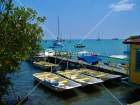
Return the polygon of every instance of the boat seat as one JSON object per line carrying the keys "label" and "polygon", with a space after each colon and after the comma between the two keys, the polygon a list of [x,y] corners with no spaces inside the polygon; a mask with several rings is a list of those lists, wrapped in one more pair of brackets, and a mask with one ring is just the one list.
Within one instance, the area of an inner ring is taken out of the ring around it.
{"label": "boat seat", "polygon": [[102,74],[96,75],[96,77],[102,77],[108,75],[104,73]]}
{"label": "boat seat", "polygon": [[53,66],[55,64],[41,64],[44,66]]}
{"label": "boat seat", "polygon": [[63,80],[58,82],[60,84],[67,83],[69,81],[67,80]]}
{"label": "boat seat", "polygon": [[97,72],[95,71],[91,72],[88,73],[91,74],[95,75]]}
{"label": "boat seat", "polygon": [[45,79],[50,80],[55,80],[59,78],[60,77],[56,76],[51,78],[50,77],[46,77]]}
{"label": "boat seat", "polygon": [[87,70],[83,70],[82,71],[81,69],[76,71],[80,72],[87,72]]}
{"label": "boat seat", "polygon": [[69,76],[74,77],[81,75],[79,74],[74,74]]}
{"label": "boat seat", "polygon": [[86,78],[75,79],[78,81],[90,80],[90,77],[86,77]]}
{"label": "boat seat", "polygon": [[51,74],[41,74],[39,75],[35,75],[35,77],[40,78],[40,77],[51,76]]}
{"label": "boat seat", "polygon": [[60,74],[63,74],[61,75],[66,74],[73,74],[73,72],[71,71],[66,71],[64,72],[60,72]]}

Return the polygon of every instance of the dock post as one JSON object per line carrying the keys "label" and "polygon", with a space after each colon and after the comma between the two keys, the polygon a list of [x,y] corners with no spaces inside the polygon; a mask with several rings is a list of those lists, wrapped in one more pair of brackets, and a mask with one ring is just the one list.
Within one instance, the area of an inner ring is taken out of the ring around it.
{"label": "dock post", "polygon": [[126,73],[128,76],[128,64],[126,64]]}
{"label": "dock post", "polygon": [[68,63],[69,56],[68,52],[66,58],[67,56],[67,71],[68,69],[68,65],[69,61]]}
{"label": "dock post", "polygon": [[76,60],[78,64],[78,54],[76,54]]}
{"label": "dock post", "polygon": [[111,63],[111,71],[113,71],[114,67],[114,63],[112,58]]}
{"label": "dock post", "polygon": [[55,57],[55,63],[56,65],[57,54],[56,50],[55,53],[56,54]]}
{"label": "dock post", "polygon": [[20,96],[18,96],[18,103],[20,100]]}
{"label": "dock post", "polygon": [[100,61],[98,61],[98,67],[100,67]]}
{"label": "dock post", "polygon": [[62,54],[61,58],[62,56],[62,60],[64,56],[63,57],[63,52],[60,54]]}

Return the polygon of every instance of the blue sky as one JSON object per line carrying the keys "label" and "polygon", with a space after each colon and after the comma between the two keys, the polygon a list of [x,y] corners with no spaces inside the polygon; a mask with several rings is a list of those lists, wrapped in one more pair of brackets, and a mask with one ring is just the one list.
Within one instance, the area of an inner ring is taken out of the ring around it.
{"label": "blue sky", "polygon": [[[74,39],[97,39],[98,35],[98,31],[99,33],[99,37],[102,39],[110,39],[115,38],[124,39],[130,36],[131,35],[140,35],[140,0],[16,0],[14,1],[15,5],[21,5],[20,3],[37,11],[38,12],[38,16],[46,16],[47,20],[45,21],[43,29],[45,34],[46,35],[47,35],[47,39],[54,39],[53,35],[54,36],[57,37],[58,35],[58,27],[57,16],[59,16],[59,29],[60,33],[59,33],[62,38],[69,39],[70,37],[70,32],[71,34],[71,38]],[[46,36],[42,38],[46,39]]]}

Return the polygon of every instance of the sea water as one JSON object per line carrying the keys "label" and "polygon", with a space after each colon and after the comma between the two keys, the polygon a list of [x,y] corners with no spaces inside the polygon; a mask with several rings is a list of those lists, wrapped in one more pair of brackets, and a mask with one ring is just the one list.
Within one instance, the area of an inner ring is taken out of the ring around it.
{"label": "sea water", "polygon": [[[24,61],[21,67],[20,73],[14,74],[15,75],[10,75],[11,79],[11,80],[16,83],[13,85],[13,90],[11,86],[9,90],[10,94],[6,96],[5,97],[5,98],[8,102],[9,105],[13,105],[13,104],[19,95],[21,99],[28,95],[29,100],[23,104],[26,105],[118,105],[122,104],[124,105],[140,100],[140,90],[138,90],[132,91],[132,88],[121,83],[115,80],[113,80],[107,81],[101,84],[96,84],[83,87],[79,87],[72,90],[68,90],[61,92],[56,92],[48,88],[41,84],[38,87],[38,82],[34,81],[33,74],[36,73],[47,71],[48,70],[43,70],[32,65],[32,63],[28,61]],[[71,42],[70,44],[68,40],[62,42],[66,49],[74,52],[85,51],[83,50],[99,53],[102,55],[109,56],[113,54],[122,54],[124,53],[122,52],[126,50],[126,46],[122,42],[125,40],[103,40],[99,41],[93,40],[85,40],[81,43],[87,47],[79,49],[74,48],[75,45],[81,41],[79,40],[72,40],[72,44]],[[42,48],[46,49],[50,46],[52,46],[53,40],[49,40],[46,44],[45,41],[41,41],[42,47]],[[58,66],[57,70],[61,69]],[[106,87],[104,89],[103,85],[104,86]]]}
{"label": "sea water", "polygon": [[[71,44],[69,41],[70,40],[66,40],[62,42],[63,47],[64,45],[63,50],[74,52],[80,52],[85,50],[91,52],[95,53],[99,53],[100,55],[109,56],[115,54],[123,54],[124,50],[125,52],[127,48],[127,45],[125,44],[123,44],[124,39],[116,40],[107,39],[101,40],[100,41],[88,39],[89,40],[72,40]],[[43,50],[44,49],[46,49],[53,45],[53,40],[48,40],[47,42],[43,41],[41,42]],[[74,45],[75,47],[77,43],[78,44],[79,43],[85,46],[84,48],[75,48]],[[56,49],[54,50],[58,50],[60,49]]]}

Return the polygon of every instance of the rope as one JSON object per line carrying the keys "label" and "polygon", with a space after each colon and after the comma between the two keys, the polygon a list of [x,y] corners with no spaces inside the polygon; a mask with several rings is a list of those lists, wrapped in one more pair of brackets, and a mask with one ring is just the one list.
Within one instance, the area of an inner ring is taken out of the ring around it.
{"label": "rope", "polygon": [[[63,59],[57,64],[59,65],[63,60]],[[56,68],[55,66],[51,72],[52,74],[52,71]]]}
{"label": "rope", "polygon": [[[113,97],[120,105],[124,105],[111,93],[101,82],[100,85]],[[81,66],[82,64],[82,66],[85,70],[86,68],[83,64],[78,62],[78,59],[77,61]],[[83,85],[82,87],[84,87]],[[97,68],[98,68],[98,67],[97,66]]]}
{"label": "rope", "polygon": [[105,90],[106,88],[106,91],[117,101],[120,105],[124,105],[111,93],[101,82],[100,84]]}
{"label": "rope", "polygon": [[[23,102],[21,101],[25,101],[23,100],[32,93],[39,85],[42,81],[42,79],[30,92],[17,104],[19,105]],[[62,60],[58,63],[60,64],[63,60]],[[51,71],[52,72],[56,67]]]}
{"label": "rope", "polygon": [[23,100],[33,92],[31,91],[34,91],[42,81],[42,80],[29,92],[17,105],[21,105],[22,101],[25,101]]}

